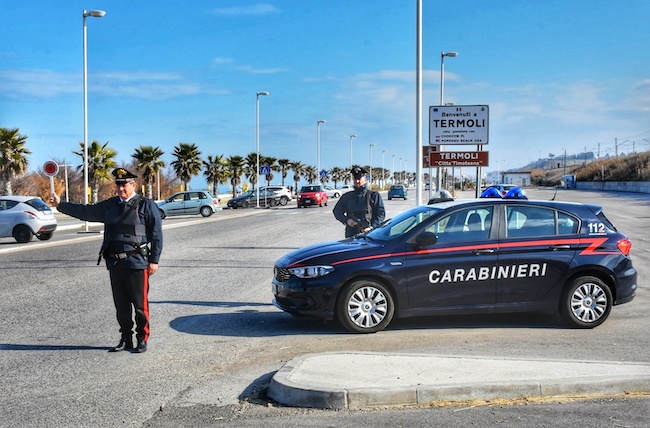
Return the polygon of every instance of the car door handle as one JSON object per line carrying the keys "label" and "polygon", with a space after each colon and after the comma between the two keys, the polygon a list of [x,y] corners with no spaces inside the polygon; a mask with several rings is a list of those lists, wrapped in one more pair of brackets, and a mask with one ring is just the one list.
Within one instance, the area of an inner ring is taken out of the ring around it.
{"label": "car door handle", "polygon": [[552,251],[561,250],[567,250],[571,249],[571,246],[567,244],[560,244],[556,245],[552,245],[549,249],[554,250]]}
{"label": "car door handle", "polygon": [[496,251],[493,249],[481,249],[479,250],[475,250],[474,253],[476,255],[483,255],[488,254],[492,254]]}

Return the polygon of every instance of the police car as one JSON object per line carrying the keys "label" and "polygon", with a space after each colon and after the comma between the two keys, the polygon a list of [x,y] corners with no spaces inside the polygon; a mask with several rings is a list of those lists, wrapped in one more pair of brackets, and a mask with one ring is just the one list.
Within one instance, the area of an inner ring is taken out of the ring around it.
{"label": "police car", "polygon": [[372,333],[384,329],[393,318],[436,315],[508,312],[558,312],[569,326],[576,328],[594,328],[606,320],[613,306],[632,301],[637,290],[637,274],[630,257],[631,242],[605,216],[600,206],[552,201],[487,198],[444,202],[415,207],[400,214],[369,232],[344,240],[313,245],[289,253],[275,263],[272,287],[275,306],[288,313],[337,321],[348,330],[357,333]]}

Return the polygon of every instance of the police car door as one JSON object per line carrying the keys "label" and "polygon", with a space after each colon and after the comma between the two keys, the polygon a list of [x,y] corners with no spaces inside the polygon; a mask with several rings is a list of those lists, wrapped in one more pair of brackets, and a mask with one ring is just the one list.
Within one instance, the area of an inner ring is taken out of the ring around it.
{"label": "police car door", "polygon": [[490,274],[496,265],[497,256],[496,251],[497,247],[496,230],[492,233],[491,220],[494,207],[490,205],[480,205],[455,211],[427,226],[422,233],[434,233],[438,239],[434,244],[416,248],[408,253],[408,286],[409,306],[417,313],[435,313],[437,309],[468,307],[495,303],[496,283]]}
{"label": "police car door", "polygon": [[505,223],[499,245],[498,269],[495,273],[497,281],[497,303],[509,304],[539,302],[556,286],[564,274],[568,271],[577,249],[576,241],[579,223],[576,217],[549,207],[520,204],[502,204]]}

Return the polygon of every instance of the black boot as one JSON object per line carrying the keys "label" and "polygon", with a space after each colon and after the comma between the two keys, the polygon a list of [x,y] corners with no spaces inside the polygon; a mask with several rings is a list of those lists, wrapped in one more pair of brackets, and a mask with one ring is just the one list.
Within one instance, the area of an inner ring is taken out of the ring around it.
{"label": "black boot", "polygon": [[142,339],[138,338],[137,346],[134,350],[134,352],[138,353],[142,353],[146,352],[147,348],[147,342]]}
{"label": "black boot", "polygon": [[117,346],[114,347],[109,349],[109,352],[118,352],[133,348],[133,343],[132,339],[128,338],[122,337],[119,342]]}

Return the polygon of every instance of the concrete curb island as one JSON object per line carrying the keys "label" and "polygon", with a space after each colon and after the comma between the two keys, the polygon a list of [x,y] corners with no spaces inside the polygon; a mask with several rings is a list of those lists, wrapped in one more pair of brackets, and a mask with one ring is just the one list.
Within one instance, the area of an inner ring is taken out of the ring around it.
{"label": "concrete curb island", "polygon": [[357,352],[334,352],[319,354],[310,354],[294,358],[283,366],[272,378],[268,393],[271,399],[288,406],[339,409],[359,409],[383,406],[418,405],[444,400],[449,401],[511,399],[527,397],[581,395],[610,395],[630,393],[650,393],[650,364],[591,361],[566,361],[429,355]]}

